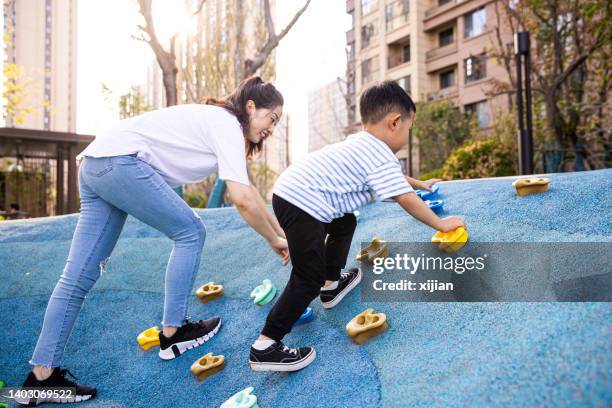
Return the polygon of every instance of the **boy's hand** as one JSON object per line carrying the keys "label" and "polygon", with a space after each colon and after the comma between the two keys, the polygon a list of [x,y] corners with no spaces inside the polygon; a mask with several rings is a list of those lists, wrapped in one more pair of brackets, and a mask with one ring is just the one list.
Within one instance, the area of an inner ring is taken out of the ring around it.
{"label": "boy's hand", "polygon": [[457,228],[462,227],[466,228],[466,226],[464,220],[460,217],[455,216],[451,216],[441,220],[439,230],[442,232],[448,232],[456,229]]}
{"label": "boy's hand", "polygon": [[406,176],[406,178],[413,189],[417,190],[421,190],[432,191],[432,190],[429,185],[433,185],[442,180],[438,179],[431,179],[424,181],[419,180]]}
{"label": "boy's hand", "polygon": [[277,238],[269,243],[271,247],[283,260],[283,266],[287,265],[290,259],[290,256],[287,243],[285,239],[281,237],[277,237]]}
{"label": "boy's hand", "polygon": [[431,188],[428,187],[431,185],[433,185],[441,181],[441,179],[434,178],[427,180],[423,181],[427,187],[425,189],[429,191],[432,191]]}

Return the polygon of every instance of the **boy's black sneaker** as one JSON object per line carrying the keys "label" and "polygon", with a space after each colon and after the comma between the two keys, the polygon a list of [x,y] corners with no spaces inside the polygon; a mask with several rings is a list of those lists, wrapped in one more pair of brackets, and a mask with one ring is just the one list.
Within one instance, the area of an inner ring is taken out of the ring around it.
{"label": "boy's black sneaker", "polygon": [[250,348],[249,365],[255,371],[279,371],[288,372],[297,371],[307,366],[315,360],[316,353],[313,347],[289,348],[279,341],[277,341],[265,350],[258,350],[252,347]]}
{"label": "boy's black sneaker", "polygon": [[76,379],[67,369],[60,369],[59,367],[54,369],[50,377],[42,381],[37,380],[31,371],[20,389],[20,397],[15,397],[15,401],[20,405],[34,406],[44,403],[72,403],[86,401],[95,397],[96,393],[96,389],[78,384],[66,378],[67,374]]}
{"label": "boy's black sneaker", "polygon": [[334,307],[354,288],[359,284],[362,278],[362,273],[360,268],[352,268],[347,271],[342,273],[336,289],[328,290],[321,289],[320,298],[323,307],[328,309]]}
{"label": "boy's black sneaker", "polygon": [[213,337],[218,332],[221,325],[221,320],[218,316],[207,320],[201,320],[192,322],[186,321],[184,325],[178,328],[174,335],[169,338],[165,337],[162,332],[159,333],[160,345],[159,357],[165,360],[173,359],[179,356],[187,350],[198,347]]}

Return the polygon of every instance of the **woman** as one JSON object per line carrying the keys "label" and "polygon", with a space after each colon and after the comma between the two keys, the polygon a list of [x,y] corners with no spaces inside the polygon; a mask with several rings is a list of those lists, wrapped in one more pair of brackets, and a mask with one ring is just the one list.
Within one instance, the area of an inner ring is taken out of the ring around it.
{"label": "woman", "polygon": [[[248,179],[246,157],[260,150],[265,139],[271,135],[282,114],[283,97],[275,87],[255,76],[244,81],[230,96],[223,100],[209,99],[206,104],[179,105],[151,112],[121,121],[113,128],[97,137],[80,155],[84,157],[79,174],[81,211],[65,268],[47,306],[42,330],[30,362],[34,367],[23,386],[55,389],[61,387],[77,388],[67,403],[93,399],[96,389],[79,385],[66,378],[67,370],[59,368],[66,342],[86,295],[98,278],[117,241],[128,214],[159,230],[175,242],[166,270],[164,311],[159,356],[163,359],[173,359],[188,349],[201,345],[216,334],[221,324],[219,317],[194,322],[186,321],[187,305],[199,264],[206,233],[202,220],[172,189],[178,186],[200,181],[215,171],[225,181],[232,199],[245,221],[268,241],[273,250],[288,264],[289,255],[283,232],[274,216],[266,210],[264,202]],[[23,403],[61,402],[53,398],[17,401]]]}

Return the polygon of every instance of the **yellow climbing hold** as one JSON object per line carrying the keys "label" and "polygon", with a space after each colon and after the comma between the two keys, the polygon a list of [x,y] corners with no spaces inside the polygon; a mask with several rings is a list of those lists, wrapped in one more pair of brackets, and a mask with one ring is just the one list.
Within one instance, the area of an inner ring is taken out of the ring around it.
{"label": "yellow climbing hold", "polygon": [[466,229],[462,227],[458,227],[458,228],[452,231],[446,232],[437,231],[432,238],[431,242],[435,243],[439,243],[439,248],[449,253],[455,252],[465,246],[468,241],[468,233]]}
{"label": "yellow climbing hold", "polygon": [[220,371],[224,368],[225,364],[225,359],[223,355],[215,355],[214,356],[212,352],[205,355],[194,362],[191,366],[191,372],[198,377],[198,379],[202,381]]}
{"label": "yellow climbing hold", "polygon": [[346,331],[353,340],[356,343],[361,345],[370,339],[387,330],[388,326],[386,319],[386,315],[383,313],[374,313],[374,309],[368,308],[363,312],[354,317],[346,326]]}
{"label": "yellow climbing hold", "polygon": [[148,329],[140,333],[137,337],[137,341],[143,350],[147,350],[153,347],[160,345],[159,335],[160,329],[156,326]]}
{"label": "yellow climbing hold", "polygon": [[359,261],[366,263],[371,263],[377,258],[383,258],[387,257],[388,253],[387,242],[380,239],[379,237],[375,236],[372,241],[371,244],[362,249],[357,255],[356,258]]}
{"label": "yellow climbing hold", "polygon": [[548,191],[549,185],[551,180],[547,178],[529,178],[525,179],[521,179],[514,181],[512,185],[515,187],[516,191],[519,196],[525,196],[525,195],[541,193]]}
{"label": "yellow climbing hold", "polygon": [[202,303],[205,303],[211,301],[220,297],[223,295],[223,285],[217,284],[213,282],[209,282],[197,289],[196,294],[199,298]]}

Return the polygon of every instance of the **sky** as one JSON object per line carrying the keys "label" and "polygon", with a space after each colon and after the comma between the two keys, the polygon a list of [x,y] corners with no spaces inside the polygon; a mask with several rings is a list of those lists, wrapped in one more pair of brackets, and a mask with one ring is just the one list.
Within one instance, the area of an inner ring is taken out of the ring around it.
{"label": "sky", "polygon": [[[136,26],[140,20],[135,0],[110,0],[100,1],[80,0],[78,4],[79,18],[77,76],[77,133],[94,134],[112,124],[118,117],[116,96],[128,90],[131,85],[143,83],[147,65],[155,58],[147,44],[132,38],[138,32]],[[281,42],[277,50],[277,76],[276,85],[285,97],[284,113],[290,116],[291,153],[293,159],[298,159],[307,152],[308,140],[308,92],[335,80],[345,72],[345,33],[350,27],[350,17],[345,12],[345,0],[312,0],[311,4],[293,28]],[[177,28],[186,26],[184,19],[180,14],[180,7],[176,7],[178,0],[154,0],[154,16],[160,38],[168,38]],[[276,31],[280,31],[303,5],[306,0],[277,0]],[[102,83],[112,90],[112,95],[102,92]]]}

